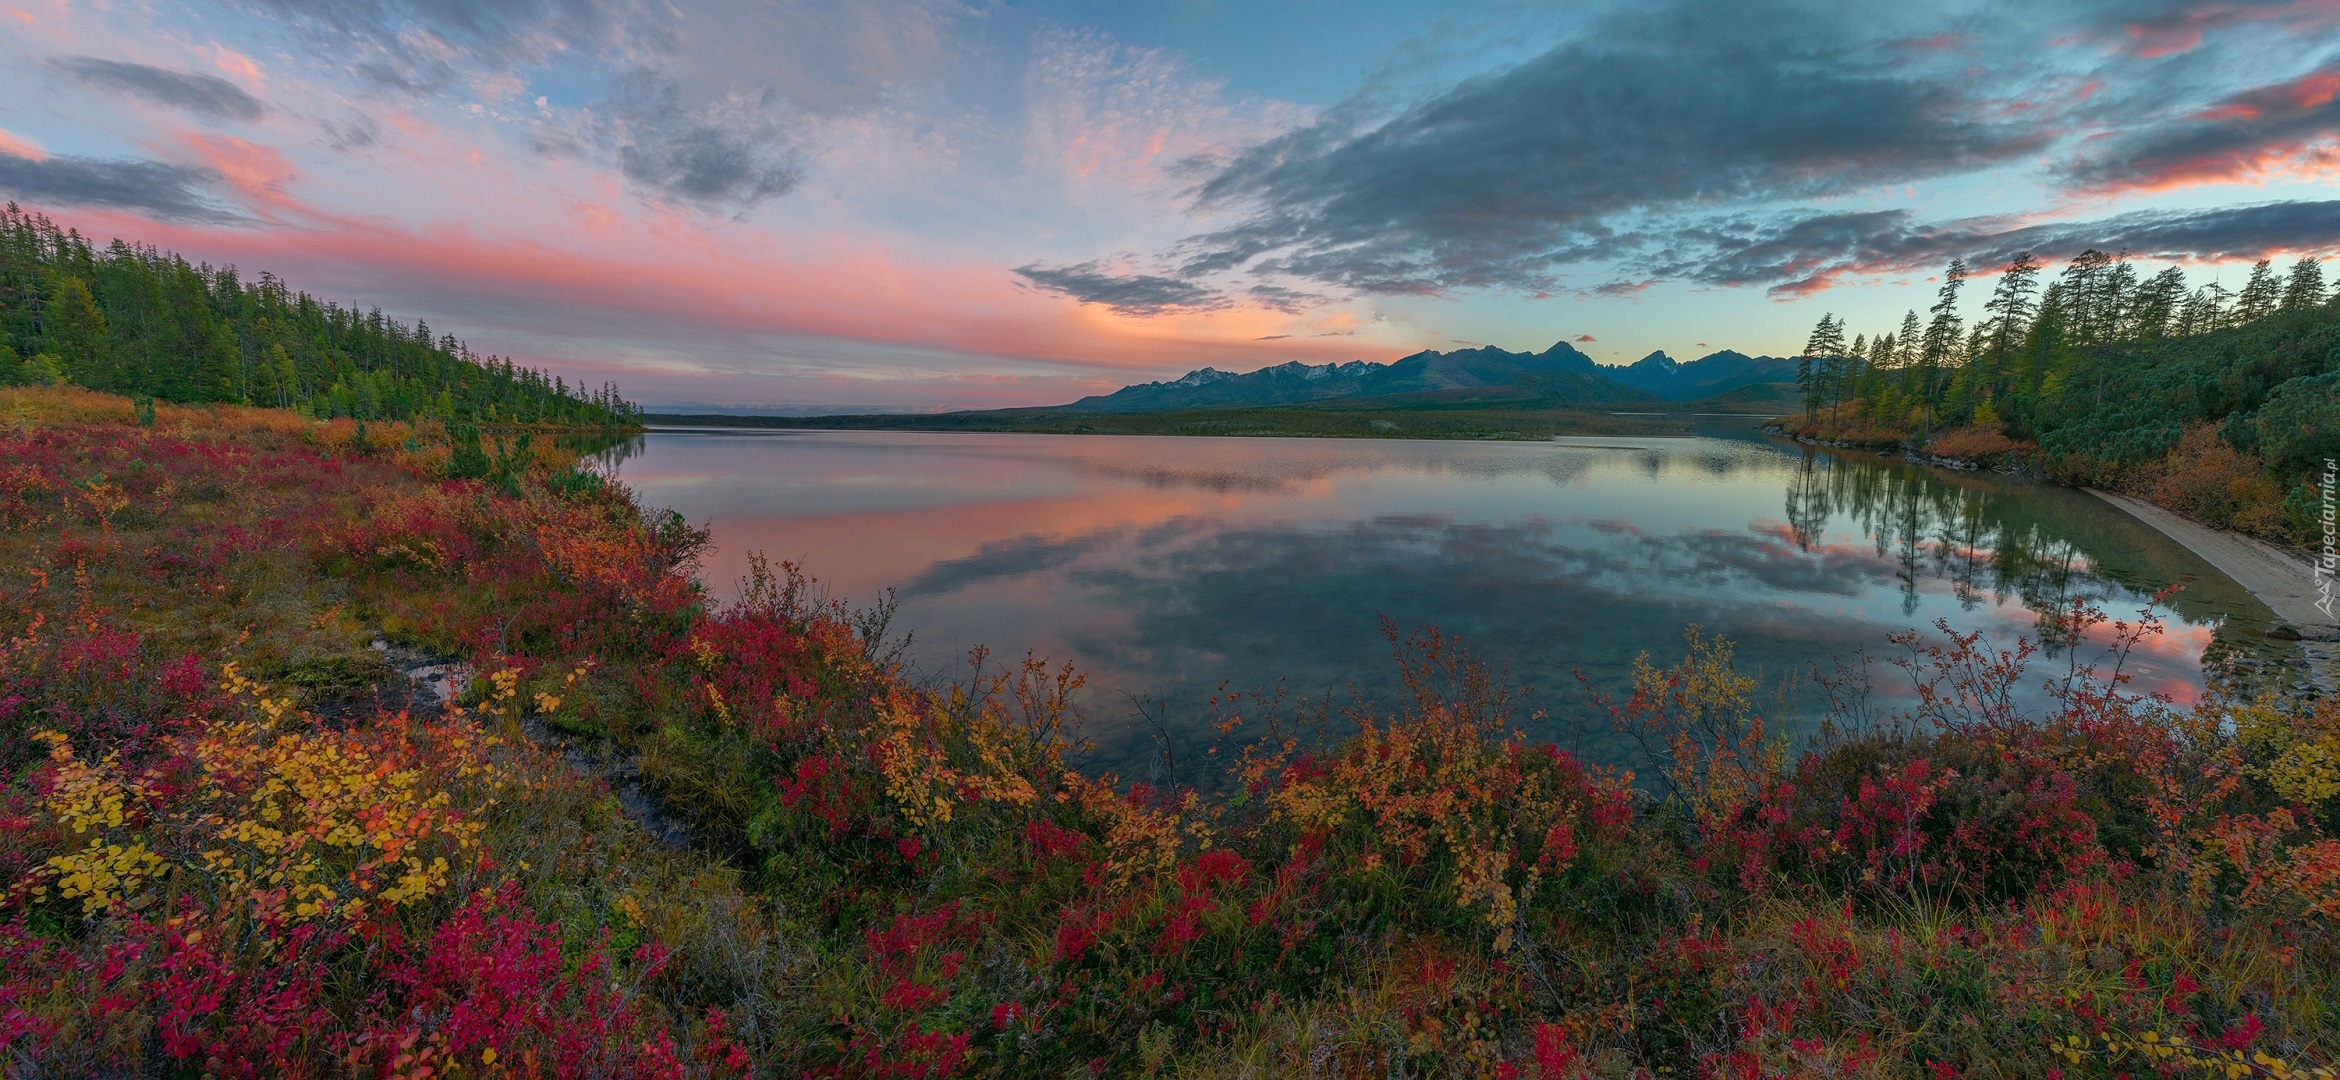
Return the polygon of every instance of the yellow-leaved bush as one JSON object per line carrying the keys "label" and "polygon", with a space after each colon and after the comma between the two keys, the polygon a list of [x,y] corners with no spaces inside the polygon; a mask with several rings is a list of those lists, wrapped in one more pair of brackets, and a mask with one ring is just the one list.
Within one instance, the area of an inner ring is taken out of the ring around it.
{"label": "yellow-leaved bush", "polygon": [[121,905],[144,907],[161,883],[183,873],[186,884],[231,901],[266,923],[298,923],[328,918],[361,921],[446,893],[458,873],[476,863],[485,812],[504,785],[493,757],[503,740],[458,710],[439,723],[342,730],[315,723],[230,666],[221,685],[241,707],[225,718],[187,725],[175,738],[179,752],[139,775],[129,775],[114,755],[84,761],[67,737],[52,731],[36,735],[50,746],[51,777],[41,807],[54,822],[84,841],[80,850],[48,859],[18,884],[38,903],[51,897],[78,902],[84,915]]}

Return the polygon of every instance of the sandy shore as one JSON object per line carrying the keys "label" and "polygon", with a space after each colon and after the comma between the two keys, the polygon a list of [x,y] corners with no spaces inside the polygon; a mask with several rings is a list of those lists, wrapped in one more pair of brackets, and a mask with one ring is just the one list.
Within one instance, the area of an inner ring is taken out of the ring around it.
{"label": "sandy shore", "polygon": [[2300,644],[2310,681],[2329,693],[2340,687],[2340,629],[2317,605],[2318,595],[2312,568],[2306,561],[2256,539],[2204,525],[2142,500],[2093,489],[2084,490],[2126,511],[2198,555],[2248,590],[2282,620],[2300,632]]}
{"label": "sandy shore", "polygon": [[2204,559],[2248,590],[2285,622],[2310,635],[2322,629],[2340,637],[2333,618],[2317,607],[2318,597],[2312,568],[2307,562],[2257,539],[2204,525],[2142,500],[2093,489],[2084,489],[2149,524]]}

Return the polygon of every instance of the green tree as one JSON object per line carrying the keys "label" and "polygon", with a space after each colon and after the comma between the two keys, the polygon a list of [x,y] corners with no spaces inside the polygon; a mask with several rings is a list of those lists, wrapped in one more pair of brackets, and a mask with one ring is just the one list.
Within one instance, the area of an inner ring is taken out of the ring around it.
{"label": "green tree", "polygon": [[1892,366],[1896,370],[1907,370],[1916,364],[1920,355],[1920,343],[1922,335],[1922,327],[1918,314],[1912,309],[1907,311],[1899,329],[1895,334],[1896,348]]}
{"label": "green tree", "polygon": [[2226,327],[2231,292],[2215,281],[2199,287],[2188,297],[2181,310],[2176,331],[2177,336],[2190,337],[2208,333]]}
{"label": "green tree", "polygon": [[44,314],[45,328],[52,352],[59,357],[69,378],[82,384],[110,390],[111,378],[107,322],[86,283],[76,276],[62,276],[53,286]]}
{"label": "green tree", "polygon": [[2281,289],[2272,271],[2270,260],[2261,260],[2254,265],[2250,276],[2237,297],[2233,310],[2233,322],[2238,324],[2252,322],[2273,312],[2279,302]]}
{"label": "green tree", "polygon": [[2071,344],[2084,347],[2101,345],[2113,339],[2117,327],[2120,293],[2113,269],[2114,258],[2106,252],[2091,248],[2070,261],[2060,278],[2066,310],[2064,336]]}
{"label": "green tree", "polygon": [[2269,464],[2280,473],[2293,475],[2322,471],[2326,461],[2340,458],[2340,370],[2317,375],[2295,377],[2275,387],[2255,416],[2259,449]]}
{"label": "green tree", "polygon": [[363,312],[294,292],[269,273],[247,284],[232,267],[193,266],[176,255],[118,240],[98,250],[86,238],[11,203],[0,209],[0,342],[20,356],[50,357],[39,370],[60,369],[65,380],[94,388],[173,401],[234,401],[296,408],[310,415],[572,424],[615,428],[636,424],[641,413],[608,386],[595,391],[513,364],[506,358],[478,355],[449,335],[434,341],[426,324],[409,327],[374,310]]}
{"label": "green tree", "polygon": [[1984,304],[1986,340],[1983,354],[2002,364],[2011,356],[2022,341],[2036,310],[2034,298],[2040,266],[2029,251],[2019,253],[2003,271],[1990,299]]}
{"label": "green tree", "polygon": [[1962,259],[1953,259],[1944,272],[1936,303],[1930,310],[1931,317],[1925,329],[1916,371],[1916,391],[1925,409],[1925,429],[1930,432],[1935,425],[1941,397],[1948,381],[1948,374],[1956,364],[1964,336],[1963,320],[1957,309],[1958,297],[1964,283],[1965,267]]}
{"label": "green tree", "polygon": [[2184,272],[2173,265],[2155,275],[2138,288],[2131,302],[2128,323],[2130,340],[2153,341],[2169,335],[2176,327],[2186,293]]}
{"label": "green tree", "polygon": [[2319,259],[2313,256],[2304,256],[2293,265],[2286,281],[2280,304],[2282,311],[2299,310],[2320,305],[2324,301],[2325,287]]}

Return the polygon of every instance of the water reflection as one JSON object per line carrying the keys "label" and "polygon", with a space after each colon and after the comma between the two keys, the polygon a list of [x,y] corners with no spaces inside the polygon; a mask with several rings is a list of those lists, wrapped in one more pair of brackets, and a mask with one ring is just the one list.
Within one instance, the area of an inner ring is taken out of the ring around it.
{"label": "water reflection", "polygon": [[2167,583],[2191,586],[2160,608],[2172,630],[2130,664],[2143,686],[2190,698],[2223,626],[2264,625],[2266,612],[2187,552],[2083,493],[1727,437],[1488,444],[1312,440],[764,432],[651,435],[609,463],[650,502],[714,527],[707,579],[720,592],[741,575],[748,550],[799,560],[848,599],[900,588],[900,624],[918,633],[910,656],[926,671],[946,671],[973,645],[1068,658],[1092,673],[1092,729],[1104,767],[1126,767],[1155,758],[1130,701],[1155,698],[1174,737],[1200,741],[1206,700],[1222,690],[1395,691],[1377,618],[1441,626],[1527,686],[1522,726],[1599,758],[1621,759],[1624,748],[1590,713],[1574,672],[1614,688],[1642,650],[1671,659],[1689,622],[1736,639],[1744,666],[1774,678],[1884,643],[1886,633],[1941,618],[2008,644],[2075,597],[2131,613]]}
{"label": "water reflection", "polygon": [[1917,612],[1921,590],[1931,581],[1945,582],[1963,611],[2015,601],[2036,614],[2042,628],[2074,602],[2117,601],[2119,592],[2102,587],[2108,582],[2147,594],[2167,585],[2184,585],[2171,607],[2190,622],[2214,623],[2235,616],[2254,629],[2264,628],[2266,612],[2244,592],[2163,537],[2107,511],[2092,497],[2068,490],[1900,465],[1880,465],[1806,448],[1785,493],[1785,514],[1798,546],[1810,551],[1835,519],[1850,521],[1893,565],[1905,616]]}

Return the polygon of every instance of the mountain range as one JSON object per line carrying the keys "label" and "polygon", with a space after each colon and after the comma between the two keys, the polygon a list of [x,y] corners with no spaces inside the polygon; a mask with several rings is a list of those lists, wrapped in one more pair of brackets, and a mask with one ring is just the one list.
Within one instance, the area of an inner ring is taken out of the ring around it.
{"label": "mountain range", "polygon": [[1362,361],[1308,365],[1295,361],[1239,375],[1206,366],[1175,380],[1136,384],[1055,408],[1067,412],[1116,413],[1293,405],[1336,400],[1355,405],[1370,399],[1393,403],[1466,400],[1491,396],[1532,397],[1558,404],[1627,404],[1636,402],[1697,400],[1758,384],[1792,382],[1796,361],[1722,350],[1689,362],[1676,361],[1661,350],[1627,366],[1600,365],[1565,341],[1538,353],[1517,353],[1490,346],[1444,352],[1425,350],[1387,364]]}

